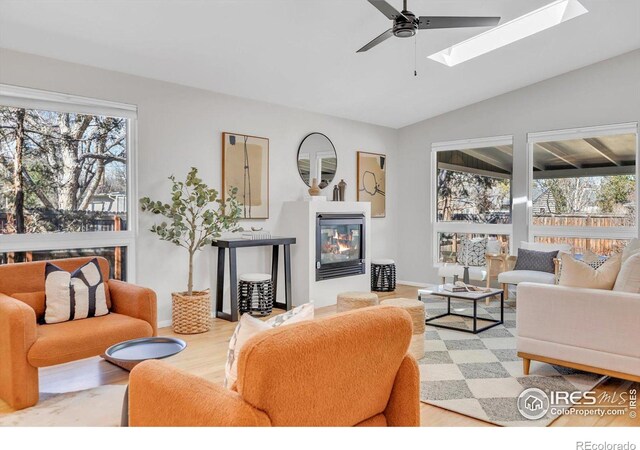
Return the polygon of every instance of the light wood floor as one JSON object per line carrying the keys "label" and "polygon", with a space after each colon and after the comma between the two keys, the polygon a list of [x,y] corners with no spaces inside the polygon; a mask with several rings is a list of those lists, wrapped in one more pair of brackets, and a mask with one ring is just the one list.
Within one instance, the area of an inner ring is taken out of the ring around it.
{"label": "light wood floor", "polygon": [[[224,376],[224,367],[229,340],[236,324],[215,318],[211,331],[196,335],[175,335],[170,328],[160,329],[160,336],[177,336],[189,343],[187,350],[167,360],[175,366],[214,382],[222,383]],[[129,373],[106,362],[98,357],[51,367],[40,369],[40,392],[60,393],[81,390],[109,384],[127,384]],[[426,426],[494,426],[485,422],[433,406],[421,403],[421,425]],[[631,419],[626,415],[622,417],[588,417],[564,416],[555,421],[551,426],[640,426],[640,421]],[[632,383],[616,379],[609,379],[597,388],[598,392],[607,392],[611,394],[628,391]],[[417,298],[417,288],[408,286],[399,286],[395,292],[380,295],[381,299],[400,297]],[[335,307],[326,307],[316,310],[317,317],[335,314]],[[12,412],[11,408],[0,400],[0,414]],[[634,387],[640,390],[640,385],[636,383]]]}

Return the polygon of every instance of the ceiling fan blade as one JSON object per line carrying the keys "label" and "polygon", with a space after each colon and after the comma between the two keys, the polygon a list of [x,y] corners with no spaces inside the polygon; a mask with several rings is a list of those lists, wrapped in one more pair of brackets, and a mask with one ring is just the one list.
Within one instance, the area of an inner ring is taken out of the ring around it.
{"label": "ceiling fan blade", "polygon": [[484,27],[497,25],[500,21],[501,17],[467,17],[445,16],[421,16],[419,19],[419,29],[437,29],[450,28],[473,27]]}
{"label": "ceiling fan blade", "polygon": [[384,0],[367,0],[388,18],[394,20],[400,16],[404,17],[403,14],[398,11],[391,5]]}
{"label": "ceiling fan blade", "polygon": [[390,37],[393,36],[393,29],[389,29],[368,43],[357,51],[357,53],[366,51],[381,43]]}

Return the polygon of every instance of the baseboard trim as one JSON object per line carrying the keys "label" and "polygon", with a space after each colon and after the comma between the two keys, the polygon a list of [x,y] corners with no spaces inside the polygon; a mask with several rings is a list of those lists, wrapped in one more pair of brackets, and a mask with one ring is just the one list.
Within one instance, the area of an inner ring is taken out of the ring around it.
{"label": "baseboard trim", "polygon": [[640,382],[640,376],[619,372],[582,364],[565,361],[553,358],[545,357],[522,352],[517,352],[518,357],[528,360],[542,362],[561,366],[598,374],[602,375],[626,380],[636,382]]}
{"label": "baseboard trim", "polygon": [[398,280],[397,279],[396,284],[406,285],[408,286],[419,287],[426,287],[431,284],[430,283],[418,282],[412,281],[408,281]]}

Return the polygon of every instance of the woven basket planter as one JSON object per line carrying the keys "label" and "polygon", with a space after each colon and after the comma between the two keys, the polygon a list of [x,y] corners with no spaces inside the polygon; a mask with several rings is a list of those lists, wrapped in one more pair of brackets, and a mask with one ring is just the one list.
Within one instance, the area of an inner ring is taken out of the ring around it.
{"label": "woven basket planter", "polygon": [[211,326],[211,305],[210,292],[208,291],[193,292],[193,295],[187,296],[185,292],[176,293],[172,293],[172,327],[174,332],[180,334],[192,334],[203,333],[209,331]]}

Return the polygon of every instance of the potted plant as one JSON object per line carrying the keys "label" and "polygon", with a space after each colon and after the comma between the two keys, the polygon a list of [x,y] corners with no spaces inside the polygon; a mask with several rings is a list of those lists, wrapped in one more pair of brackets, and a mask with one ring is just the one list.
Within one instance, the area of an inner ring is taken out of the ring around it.
{"label": "potted plant", "polygon": [[211,303],[209,290],[201,291],[193,291],[193,262],[195,254],[221,235],[225,231],[241,231],[238,221],[240,217],[241,210],[236,198],[237,188],[229,189],[228,198],[218,198],[219,192],[207,186],[198,175],[198,170],[192,167],[184,181],[177,181],[173,174],[169,178],[172,184],[171,193],[171,203],[165,203],[145,197],[140,200],[141,210],[164,216],[167,220],[152,226],[150,231],[158,235],[160,239],[184,248],[188,251],[188,278],[186,291],[172,293],[172,306],[173,330],[177,333],[189,334],[205,332],[210,329]]}

